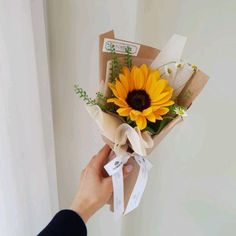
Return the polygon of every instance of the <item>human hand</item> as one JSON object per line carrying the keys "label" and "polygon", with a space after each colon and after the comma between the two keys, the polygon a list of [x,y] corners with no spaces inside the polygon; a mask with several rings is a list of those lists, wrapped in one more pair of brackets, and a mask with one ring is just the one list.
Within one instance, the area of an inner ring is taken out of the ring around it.
{"label": "human hand", "polygon": [[[105,145],[92,159],[83,171],[80,178],[80,182],[78,191],[72,204],[71,209],[77,212],[81,217],[84,221],[86,223],[91,216],[99,209],[108,202],[112,194],[113,189],[112,186],[112,177],[107,175],[104,169],[104,166],[106,163],[111,150],[108,145]],[[132,171],[133,167],[132,165],[125,165],[123,169],[124,178],[128,176],[131,171]]]}

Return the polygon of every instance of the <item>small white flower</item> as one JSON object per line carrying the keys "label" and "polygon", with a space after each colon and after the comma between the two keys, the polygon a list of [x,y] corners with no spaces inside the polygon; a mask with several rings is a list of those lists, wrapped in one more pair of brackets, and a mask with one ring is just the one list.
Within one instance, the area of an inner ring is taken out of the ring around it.
{"label": "small white flower", "polygon": [[184,65],[182,63],[178,62],[176,62],[175,65],[178,70],[180,68]]}
{"label": "small white flower", "polygon": [[175,107],[174,107],[173,111],[178,115],[183,117],[187,117],[188,115],[185,108],[181,106],[177,106]]}
{"label": "small white flower", "polygon": [[194,72],[195,72],[199,69],[198,68],[196,65],[192,64],[191,66]]}

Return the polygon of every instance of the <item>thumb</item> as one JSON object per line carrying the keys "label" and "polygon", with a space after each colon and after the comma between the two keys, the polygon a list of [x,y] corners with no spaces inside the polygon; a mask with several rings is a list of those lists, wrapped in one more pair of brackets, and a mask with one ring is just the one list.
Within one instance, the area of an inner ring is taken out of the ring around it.
{"label": "thumb", "polygon": [[[128,165],[124,165],[123,170],[123,175],[125,179],[130,173],[131,173],[133,169],[133,165],[129,164]],[[103,182],[108,186],[112,186],[112,176],[109,176],[105,178],[104,177]]]}
{"label": "thumb", "polygon": [[129,164],[128,165],[124,165],[123,170],[123,174],[125,179],[127,176],[130,176],[128,175],[132,172],[133,168],[133,165]]}

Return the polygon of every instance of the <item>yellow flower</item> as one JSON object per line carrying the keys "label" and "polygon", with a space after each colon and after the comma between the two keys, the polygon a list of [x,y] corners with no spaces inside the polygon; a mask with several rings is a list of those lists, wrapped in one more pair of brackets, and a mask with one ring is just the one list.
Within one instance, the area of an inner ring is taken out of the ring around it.
{"label": "yellow flower", "polygon": [[112,91],[115,97],[107,100],[107,102],[115,103],[118,107],[117,112],[120,116],[124,117],[128,117],[135,122],[139,129],[142,130],[147,127],[147,120],[151,122],[156,122],[156,120],[163,120],[162,116],[168,113],[169,111],[168,107],[175,103],[171,100],[173,89],[168,85],[168,81],[160,78],[160,70],[153,70],[144,64],[139,67],[135,66],[130,70],[126,67],[122,68],[122,73],[119,74],[119,78],[115,80],[115,83],[109,83],[109,87]]}

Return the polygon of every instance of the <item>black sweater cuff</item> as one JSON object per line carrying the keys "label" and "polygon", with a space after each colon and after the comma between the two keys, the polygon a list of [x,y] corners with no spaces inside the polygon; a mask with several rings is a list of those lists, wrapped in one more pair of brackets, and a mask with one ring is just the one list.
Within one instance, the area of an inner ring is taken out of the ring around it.
{"label": "black sweater cuff", "polygon": [[85,224],[81,217],[75,212],[71,210],[61,210],[61,211],[57,213],[51,221],[42,232],[39,233],[39,236],[64,236],[68,235],[73,236],[86,236],[87,234],[87,229]]}

